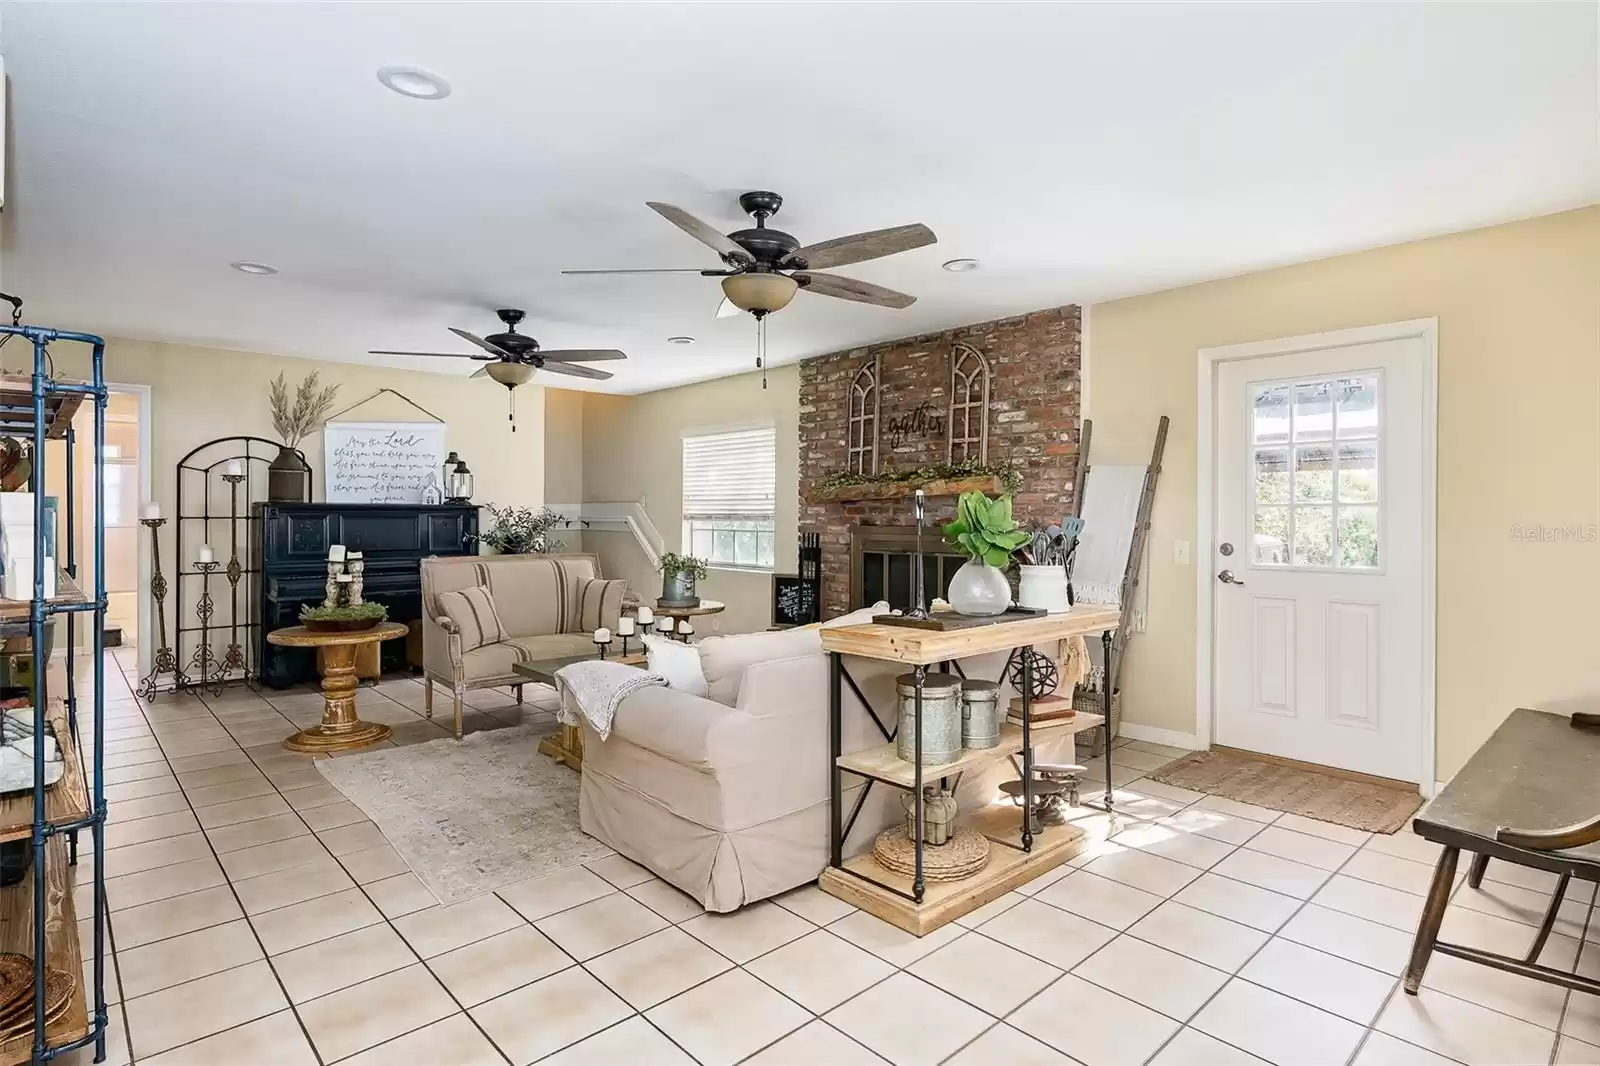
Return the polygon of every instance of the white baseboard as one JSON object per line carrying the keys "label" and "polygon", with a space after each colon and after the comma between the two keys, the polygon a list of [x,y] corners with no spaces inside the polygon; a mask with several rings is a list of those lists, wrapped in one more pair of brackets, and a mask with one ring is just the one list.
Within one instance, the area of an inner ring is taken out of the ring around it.
{"label": "white baseboard", "polygon": [[1200,750],[1203,746],[1196,734],[1176,731],[1123,721],[1120,726],[1119,736],[1189,750]]}

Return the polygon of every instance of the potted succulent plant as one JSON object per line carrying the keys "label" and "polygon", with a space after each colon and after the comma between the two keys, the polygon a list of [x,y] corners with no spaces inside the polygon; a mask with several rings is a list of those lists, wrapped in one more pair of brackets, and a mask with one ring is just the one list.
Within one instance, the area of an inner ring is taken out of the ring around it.
{"label": "potted succulent plant", "polygon": [[659,605],[671,607],[694,607],[699,605],[699,599],[696,593],[697,582],[708,575],[707,561],[689,555],[667,552],[661,556],[659,565],[663,578],[662,590]]}
{"label": "potted succulent plant", "polygon": [[953,609],[963,614],[978,616],[1002,615],[1009,607],[1011,600],[1010,586],[1003,571],[1013,552],[1029,540],[1028,534],[1018,528],[1012,516],[1012,499],[1009,494],[991,500],[981,492],[969,491],[958,498],[956,519],[941,528],[946,541],[969,557],[952,577],[947,597]]}

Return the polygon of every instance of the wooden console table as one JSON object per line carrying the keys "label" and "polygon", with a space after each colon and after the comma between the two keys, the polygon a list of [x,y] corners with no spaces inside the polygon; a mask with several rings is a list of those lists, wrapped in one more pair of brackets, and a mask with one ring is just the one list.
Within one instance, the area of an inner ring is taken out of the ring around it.
{"label": "wooden console table", "polygon": [[[917,731],[914,760],[900,759],[892,736],[879,720],[886,744],[847,755],[842,752],[842,689],[847,682],[859,699],[862,693],[842,663],[845,655],[907,664],[916,680],[915,706],[918,721],[922,721],[922,686],[928,667],[948,662],[959,673],[959,659],[1021,649],[1025,670],[1034,645],[1101,632],[1108,676],[1111,676],[1111,634],[1119,624],[1119,610],[1083,604],[1066,613],[948,631],[875,624],[821,629],[820,638],[829,657],[830,793],[830,864],[819,879],[819,888],[917,936],[925,935],[1068,860],[1082,848],[1083,829],[1070,825],[1031,827],[1034,728],[1057,736],[1098,726],[1110,716],[1082,714],[1064,722],[1030,726],[1031,692],[1021,692],[1023,726],[1002,725],[1000,745],[987,749],[964,749],[953,762],[923,766],[920,727]],[[924,776],[953,777],[965,767],[1021,754],[1022,807],[997,804],[958,816],[958,820],[991,840],[991,856],[985,869],[964,880],[924,883],[923,790]],[[908,878],[880,867],[869,853],[845,859],[842,846],[874,782],[912,791],[916,833],[914,875]],[[842,775],[847,772],[867,779],[867,786],[848,821],[843,810]],[[1106,744],[1106,806],[1111,801],[1110,744]]]}
{"label": "wooden console table", "polygon": [[405,624],[384,622],[370,629],[340,632],[317,631],[301,626],[278,629],[267,634],[267,642],[278,646],[315,648],[321,652],[322,688],[325,704],[322,723],[291,735],[283,742],[285,747],[296,752],[323,753],[345,750],[377,743],[388,739],[392,731],[389,725],[360,721],[356,712],[355,695],[358,684],[356,669],[357,652],[362,647],[405,636],[409,630]]}

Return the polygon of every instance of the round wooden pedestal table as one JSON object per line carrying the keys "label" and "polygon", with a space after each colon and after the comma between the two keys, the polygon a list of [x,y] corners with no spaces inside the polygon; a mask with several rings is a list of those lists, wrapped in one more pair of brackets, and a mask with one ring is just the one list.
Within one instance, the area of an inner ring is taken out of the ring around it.
{"label": "round wooden pedestal table", "polygon": [[287,749],[298,752],[323,753],[346,750],[381,742],[391,736],[391,726],[361,721],[357,718],[355,694],[357,688],[356,655],[360,646],[406,636],[407,625],[394,622],[384,622],[370,629],[344,632],[314,631],[302,626],[279,629],[266,634],[268,642],[280,646],[314,648],[321,651],[322,687],[325,704],[322,722],[292,735],[283,742]]}
{"label": "round wooden pedestal table", "polygon": [[[675,622],[705,616],[719,614],[725,610],[725,604],[719,601],[702,598],[696,606],[664,606],[658,603],[650,607],[656,617],[671,617]],[[687,643],[687,636],[681,635],[674,631],[671,636]]]}

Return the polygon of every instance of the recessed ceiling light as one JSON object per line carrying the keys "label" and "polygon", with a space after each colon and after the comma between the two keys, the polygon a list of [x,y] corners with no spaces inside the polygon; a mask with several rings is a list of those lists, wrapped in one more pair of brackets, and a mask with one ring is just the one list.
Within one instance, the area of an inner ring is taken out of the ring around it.
{"label": "recessed ceiling light", "polygon": [[379,69],[377,73],[378,80],[386,87],[399,94],[417,99],[432,100],[442,99],[451,94],[451,87],[443,77],[423,68],[408,66],[388,66]]}
{"label": "recessed ceiling light", "polygon": [[279,273],[277,268],[263,263],[251,261],[235,261],[229,265],[237,271],[248,274],[260,276],[273,275]]}
{"label": "recessed ceiling light", "polygon": [[981,264],[979,260],[970,258],[957,258],[942,263],[943,269],[953,272],[967,272],[974,271],[980,268]]}
{"label": "recessed ceiling light", "polygon": [[676,345],[691,345],[695,343],[696,338],[689,336],[680,336],[667,337],[668,343]]}

